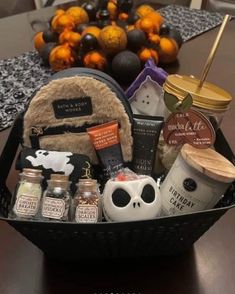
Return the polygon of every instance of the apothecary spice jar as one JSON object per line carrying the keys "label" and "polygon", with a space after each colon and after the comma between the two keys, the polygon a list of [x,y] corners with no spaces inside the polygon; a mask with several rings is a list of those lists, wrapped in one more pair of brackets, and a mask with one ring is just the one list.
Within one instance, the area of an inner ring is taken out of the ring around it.
{"label": "apothecary spice jar", "polygon": [[20,175],[20,179],[17,185],[14,196],[12,200],[12,206],[11,204],[12,209],[10,215],[10,217],[17,219],[35,219],[38,217],[38,213],[42,194],[41,182],[43,178],[41,174],[42,172],[41,170],[31,169],[25,168]]}
{"label": "apothecary spice jar", "polygon": [[95,223],[101,221],[102,216],[101,207],[101,198],[96,180],[90,179],[86,179],[88,180],[79,180],[78,187],[73,202],[73,221],[79,223]]}
{"label": "apothecary spice jar", "polygon": [[68,176],[57,174],[52,174],[50,180],[47,180],[48,186],[43,195],[42,203],[41,208],[41,216],[43,220],[48,221],[69,221],[69,212],[71,201],[70,184],[72,183],[68,181]]}

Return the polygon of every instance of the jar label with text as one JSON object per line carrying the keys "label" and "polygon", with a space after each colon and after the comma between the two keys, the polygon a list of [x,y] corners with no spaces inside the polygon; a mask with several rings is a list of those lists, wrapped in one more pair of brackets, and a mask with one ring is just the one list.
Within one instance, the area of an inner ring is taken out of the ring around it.
{"label": "jar label with text", "polygon": [[205,149],[213,145],[215,141],[215,132],[213,127],[208,119],[204,115],[197,111],[191,109],[186,112],[176,112],[171,114],[166,121],[163,130],[163,135],[165,142],[169,145],[179,145],[187,143],[199,149]]}
{"label": "jar label with text", "polygon": [[22,194],[17,197],[16,202],[14,207],[14,211],[17,216],[22,217],[26,216],[31,217],[36,215],[38,211],[39,205],[39,200],[40,200],[37,196],[31,195]]}
{"label": "jar label with text", "polygon": [[62,218],[64,216],[65,210],[65,201],[62,199],[58,199],[50,197],[45,197],[43,201],[42,212],[42,216],[47,218],[58,219],[58,220]]}
{"label": "jar label with text", "polygon": [[96,223],[98,220],[98,207],[94,205],[78,205],[76,209],[75,217],[75,221],[78,223]]}
{"label": "jar label with text", "polygon": [[212,208],[219,200],[223,193],[226,189],[227,184],[219,183],[203,176],[196,172],[192,175],[191,169],[186,168],[186,165],[182,165],[180,158],[178,157],[175,162],[172,168],[168,174],[166,178],[160,187],[160,191],[162,196],[162,212],[164,215],[175,214],[189,213],[206,209]]}

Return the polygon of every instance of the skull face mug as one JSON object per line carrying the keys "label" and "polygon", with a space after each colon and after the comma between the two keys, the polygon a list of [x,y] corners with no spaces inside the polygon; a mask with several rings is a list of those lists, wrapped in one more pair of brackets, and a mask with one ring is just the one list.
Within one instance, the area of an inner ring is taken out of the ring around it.
{"label": "skull face mug", "polygon": [[161,207],[161,200],[159,190],[155,181],[151,177],[147,176],[139,176],[139,178],[134,180],[122,181],[116,181],[112,179],[107,182],[104,190],[103,197],[103,210],[106,220],[111,222],[116,221],[131,221],[140,220],[151,219],[160,215]]}

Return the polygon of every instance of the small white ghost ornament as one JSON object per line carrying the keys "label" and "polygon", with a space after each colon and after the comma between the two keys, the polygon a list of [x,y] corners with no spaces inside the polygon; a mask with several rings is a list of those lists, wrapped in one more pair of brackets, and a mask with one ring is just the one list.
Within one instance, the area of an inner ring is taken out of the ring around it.
{"label": "small white ghost ornament", "polygon": [[166,110],[163,98],[163,90],[161,86],[156,82],[151,79],[151,77],[147,76],[143,83],[140,86],[135,92],[132,97],[129,98],[130,103],[132,110],[134,114],[139,114],[153,116],[164,116]]}
{"label": "small white ghost ornament", "polygon": [[106,183],[105,188],[103,194],[103,200],[102,202],[104,215],[107,221],[113,222],[116,221],[118,222],[151,219],[160,215],[161,207],[161,198],[159,190],[156,183],[153,178],[147,176],[143,176],[136,180],[126,181],[118,181],[110,180]]}

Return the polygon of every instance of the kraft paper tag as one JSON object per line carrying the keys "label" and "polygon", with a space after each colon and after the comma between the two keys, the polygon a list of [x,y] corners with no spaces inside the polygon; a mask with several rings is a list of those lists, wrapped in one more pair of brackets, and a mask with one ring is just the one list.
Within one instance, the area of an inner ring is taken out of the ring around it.
{"label": "kraft paper tag", "polygon": [[214,144],[216,136],[212,125],[208,119],[203,115],[199,112],[191,109],[185,112],[175,112],[170,115],[166,121],[163,130],[163,135],[165,142],[169,145],[181,145],[187,143],[195,147],[195,148],[204,149],[211,147]]}

